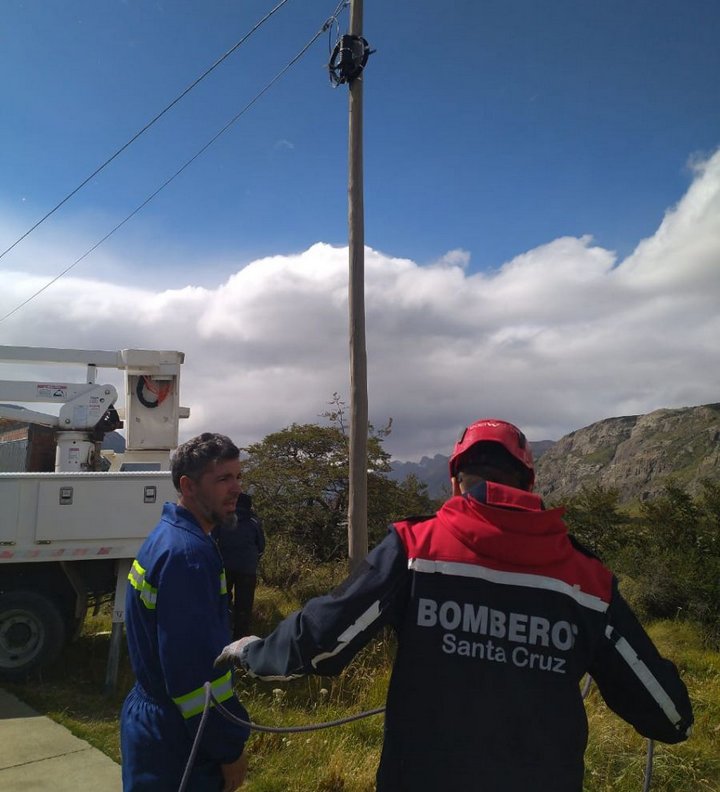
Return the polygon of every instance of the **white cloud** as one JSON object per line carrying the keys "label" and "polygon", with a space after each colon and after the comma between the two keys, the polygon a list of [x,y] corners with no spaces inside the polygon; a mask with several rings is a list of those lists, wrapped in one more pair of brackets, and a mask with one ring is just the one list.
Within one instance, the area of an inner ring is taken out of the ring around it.
{"label": "white cloud", "polygon": [[443,267],[447,266],[451,267],[456,266],[467,269],[470,263],[471,256],[470,252],[459,248],[447,252],[438,260],[437,265]]}
{"label": "white cloud", "polygon": [[[366,311],[371,421],[380,424],[390,415],[395,421],[387,446],[398,459],[448,451],[460,426],[484,414],[505,417],[520,424],[532,439],[556,438],[568,431],[606,417],[720,400],[720,372],[716,347],[720,331],[720,151],[696,168],[694,181],[680,202],[666,213],[656,232],[623,261],[585,237],[557,239],[515,257],[494,273],[469,273],[469,252],[453,249],[431,267],[366,249]],[[219,429],[244,445],[290,423],[316,420],[335,391],[348,394],[347,250],[319,243],[296,255],[267,257],[247,264],[215,287],[188,286],[159,292],[112,282],[112,272],[123,272],[122,262],[95,281],[82,276],[80,267],[0,326],[4,344],[105,348],[139,347],[184,350],[183,401],[193,413],[182,434]],[[4,272],[0,311],[4,314],[45,282],[33,266],[33,257],[42,254],[36,245],[14,259],[24,271]],[[51,259],[68,261],[64,250],[54,247]]]}
{"label": "white cloud", "polygon": [[295,150],[295,144],[285,139],[280,139],[275,142],[274,147],[275,150]]}

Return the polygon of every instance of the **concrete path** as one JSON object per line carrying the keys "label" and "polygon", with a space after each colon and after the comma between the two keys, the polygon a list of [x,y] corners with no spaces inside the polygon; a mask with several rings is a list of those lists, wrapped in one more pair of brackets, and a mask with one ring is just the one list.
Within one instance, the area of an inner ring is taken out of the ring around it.
{"label": "concrete path", "polygon": [[40,715],[12,695],[0,688],[0,790],[6,792],[122,792],[120,766],[86,742],[74,736],[65,728],[46,717]]}

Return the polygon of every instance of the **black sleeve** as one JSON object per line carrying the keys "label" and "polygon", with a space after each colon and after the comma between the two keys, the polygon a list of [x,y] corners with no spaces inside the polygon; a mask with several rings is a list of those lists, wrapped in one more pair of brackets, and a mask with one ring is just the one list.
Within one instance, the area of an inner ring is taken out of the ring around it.
{"label": "black sleeve", "polygon": [[630,608],[618,591],[615,581],[604,634],[589,670],[608,706],[645,737],[668,743],[681,742],[689,736],[693,720],[692,708],[686,688],[674,664],[662,657]]}
{"label": "black sleeve", "polygon": [[407,556],[397,533],[392,528],[386,539],[371,552],[356,572],[329,594],[310,600],[303,609],[289,616],[266,638],[249,644],[242,657],[242,663],[252,675],[265,679],[284,680],[307,674],[334,675],[340,672],[358,651],[385,625],[397,623],[406,599],[403,594],[408,584]]}

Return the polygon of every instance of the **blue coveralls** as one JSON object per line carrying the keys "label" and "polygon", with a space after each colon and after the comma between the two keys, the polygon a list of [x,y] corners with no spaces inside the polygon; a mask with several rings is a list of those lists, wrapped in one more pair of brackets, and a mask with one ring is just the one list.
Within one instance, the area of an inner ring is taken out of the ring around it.
{"label": "blue coveralls", "polygon": [[[144,543],[130,571],[126,602],[126,624],[129,655],[137,681],[124,702],[121,718],[122,775],[124,792],[177,792],[204,707],[204,683],[210,680],[215,697],[240,718],[248,720],[247,712],[233,694],[231,671],[214,669],[213,662],[230,638],[227,620],[227,595],[222,560],[213,539],[205,534],[190,512],[176,504],[166,503],[159,523]],[[241,755],[249,729],[231,723],[212,709],[209,715],[188,789],[194,792],[216,792],[224,787],[220,764],[233,762]]]}

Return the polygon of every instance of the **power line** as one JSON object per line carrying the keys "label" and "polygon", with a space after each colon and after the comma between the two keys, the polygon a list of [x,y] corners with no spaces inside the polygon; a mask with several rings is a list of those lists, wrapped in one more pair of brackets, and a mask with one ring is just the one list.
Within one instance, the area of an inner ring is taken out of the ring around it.
{"label": "power line", "polygon": [[337,15],[346,4],[346,0],[342,0],[331,17],[327,19],[321,28],[289,62],[283,69],[279,72],[223,127],[170,177],[127,216],[102,238],[71,264],[56,276],[17,306],[0,318],[0,323],[6,320],[51,286],[88,256],[137,214],[199,157],[222,135],[232,126],[306,53],[319,37],[325,33],[336,19]]}
{"label": "power line", "polygon": [[182,92],[120,148],[98,167],[83,181],[12,244],[0,254],[1,259],[61,207],[151,127],[163,116],[244,43],[289,0],[282,0],[273,8],[246,34],[211,66]]}

